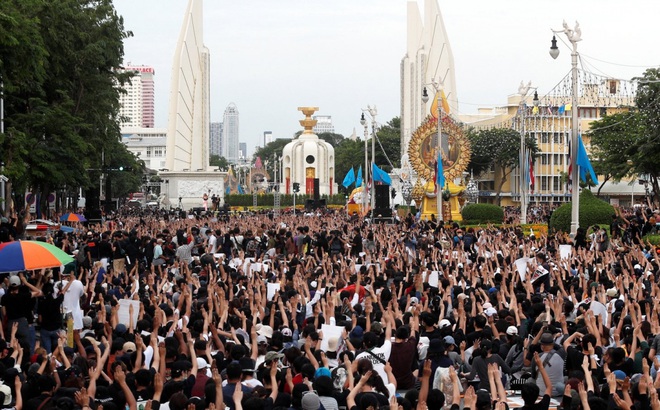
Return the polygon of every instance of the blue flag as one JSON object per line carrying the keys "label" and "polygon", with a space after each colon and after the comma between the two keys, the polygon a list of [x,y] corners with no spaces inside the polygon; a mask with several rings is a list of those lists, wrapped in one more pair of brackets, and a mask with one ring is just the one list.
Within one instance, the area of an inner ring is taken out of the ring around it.
{"label": "blue flag", "polygon": [[578,150],[576,163],[579,167],[580,178],[583,182],[587,182],[586,173],[589,172],[591,178],[595,185],[598,185],[598,181],[597,176],[591,164],[582,140],[581,135],[578,135]]}
{"label": "blue flag", "polygon": [[354,168],[352,166],[351,168],[347,173],[343,181],[342,185],[346,188],[347,188],[356,181],[355,176]]}
{"label": "blue flag", "polygon": [[363,179],[362,174],[362,168],[361,165],[357,173],[356,182],[355,184],[357,188],[362,186]]}
{"label": "blue flag", "polygon": [[241,184],[238,184],[238,188],[237,186],[238,192],[239,194],[243,194],[245,193]]}
{"label": "blue flag", "polygon": [[229,195],[230,193],[230,189],[231,189],[229,185],[227,186],[225,191],[226,195]]}
{"label": "blue flag", "polygon": [[381,169],[374,163],[372,163],[372,168],[373,180],[376,182],[380,182],[386,185],[391,185],[392,181],[391,178],[388,173],[387,173]]}
{"label": "blue flag", "polygon": [[443,167],[442,160],[441,152],[439,150],[437,161],[437,171],[436,169],[437,175],[436,184],[440,187],[440,191],[445,185],[445,180]]}

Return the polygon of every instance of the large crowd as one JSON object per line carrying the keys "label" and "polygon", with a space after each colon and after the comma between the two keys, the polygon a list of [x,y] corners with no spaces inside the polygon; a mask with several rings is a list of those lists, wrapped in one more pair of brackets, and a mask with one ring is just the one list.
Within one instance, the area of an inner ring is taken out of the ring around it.
{"label": "large crowd", "polygon": [[[376,224],[335,211],[303,215],[243,214],[223,218],[176,213],[116,214],[98,224],[76,225],[73,233],[54,232],[37,239],[49,242],[73,256],[74,262],[59,268],[2,274],[0,344],[0,407],[19,410],[80,409],[86,410],[319,409],[438,409],[503,410],[507,408],[593,410],[660,410],[660,302],[658,249],[643,237],[660,226],[660,212],[641,208],[617,211],[609,228],[583,227],[574,239],[563,233],[526,232],[515,226],[462,227],[459,223],[427,221],[410,214],[389,224]],[[10,215],[0,223],[0,241],[31,239],[18,215]]]}

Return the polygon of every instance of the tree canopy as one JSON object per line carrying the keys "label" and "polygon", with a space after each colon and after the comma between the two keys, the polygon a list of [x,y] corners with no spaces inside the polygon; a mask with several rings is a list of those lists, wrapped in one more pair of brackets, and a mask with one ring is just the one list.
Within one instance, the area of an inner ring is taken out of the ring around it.
{"label": "tree canopy", "polygon": [[123,40],[132,34],[124,29],[123,20],[116,12],[111,0],[7,0],[0,3],[0,72],[4,84],[6,131],[0,138],[0,152],[6,164],[6,174],[12,182],[16,191],[31,188],[45,193],[66,186],[87,188],[99,180],[102,152],[107,164],[139,169],[136,159],[128,154],[120,139],[118,116],[121,87],[130,75],[120,71],[124,54]]}
{"label": "tree canopy", "polygon": [[629,112],[624,112],[606,116],[592,124],[590,132],[591,140],[591,151],[595,172],[617,181],[627,177],[638,176],[648,178],[653,188],[655,198],[660,191],[659,181],[660,175],[660,69],[655,68],[646,70],[642,77],[636,79],[638,86],[635,99],[636,107],[631,107]]}
{"label": "tree canopy", "polygon": [[[498,205],[501,200],[501,191],[504,184],[513,170],[519,168],[520,154],[520,132],[509,128],[495,128],[477,131],[473,130],[468,130],[468,138],[471,144],[472,156],[468,167],[474,174],[478,175],[492,168],[501,175],[497,186],[496,199]],[[525,139],[525,144],[531,151],[532,156],[537,157],[539,150],[536,140],[528,135]]]}

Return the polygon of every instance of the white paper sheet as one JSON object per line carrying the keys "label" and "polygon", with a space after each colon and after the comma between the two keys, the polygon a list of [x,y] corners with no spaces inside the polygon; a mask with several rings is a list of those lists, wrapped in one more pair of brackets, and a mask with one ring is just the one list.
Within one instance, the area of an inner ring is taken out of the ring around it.
{"label": "white paper sheet", "polygon": [[125,325],[128,328],[130,320],[129,313],[129,306],[133,304],[133,328],[136,327],[139,315],[140,307],[140,302],[138,301],[126,299],[119,300],[118,318],[118,322]]}
{"label": "white paper sheet", "polygon": [[280,288],[280,284],[279,282],[277,283],[267,283],[267,299],[268,301],[272,301],[276,293],[279,292]]}
{"label": "white paper sheet", "polygon": [[431,287],[438,288],[439,282],[439,275],[438,271],[431,271],[428,275],[427,282]]}
{"label": "white paper sheet", "polygon": [[570,259],[572,252],[572,246],[567,244],[561,244],[563,245],[559,245],[560,255],[560,259],[564,260],[565,259]]}
{"label": "white paper sheet", "polygon": [[532,259],[528,258],[520,258],[515,261],[515,263],[516,267],[520,276],[522,281],[525,281],[527,272],[527,263]]}
{"label": "white paper sheet", "polygon": [[323,337],[321,343],[321,351],[327,351],[328,347],[328,340],[332,337],[336,337],[341,340],[342,333],[344,328],[340,326],[329,325],[324,323],[322,326]]}

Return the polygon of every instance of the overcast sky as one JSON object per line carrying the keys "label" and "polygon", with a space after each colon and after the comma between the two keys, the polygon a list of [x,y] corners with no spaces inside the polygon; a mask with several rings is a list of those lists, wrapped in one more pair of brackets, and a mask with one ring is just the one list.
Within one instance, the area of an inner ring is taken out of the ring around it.
{"label": "overcast sky", "polygon": [[[319,106],[319,114],[332,116],[336,131],[348,137],[355,128],[361,136],[360,111],[369,104],[378,106],[378,122],[385,123],[400,113],[400,61],[406,51],[406,0],[205,0],[204,5],[204,41],[211,53],[211,121],[221,121],[225,107],[234,101],[240,113],[240,142],[247,142],[250,155],[255,145],[263,145],[263,131],[272,130],[275,137],[290,137],[300,128],[298,106]],[[660,66],[660,23],[660,2],[649,0],[540,0],[473,0],[451,1],[439,0],[455,60],[457,92],[461,113],[475,113],[478,106],[505,104],[507,95],[515,93],[521,80],[531,80],[541,94],[550,90],[570,69],[570,51],[559,41],[561,55],[553,61],[548,53],[553,28],[560,29],[565,18],[572,28],[576,19],[580,22],[582,37],[578,50],[592,65],[591,69],[618,78],[629,78],[641,74],[646,66]],[[154,66],[156,71],[156,127],[167,127],[171,64],[188,0],[113,0],[118,13],[124,16],[126,29],[134,33],[125,43],[125,62]],[[423,11],[423,0],[418,1]]]}

